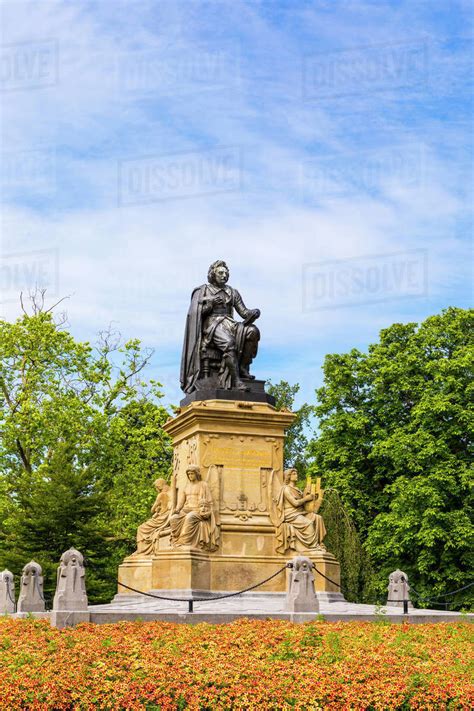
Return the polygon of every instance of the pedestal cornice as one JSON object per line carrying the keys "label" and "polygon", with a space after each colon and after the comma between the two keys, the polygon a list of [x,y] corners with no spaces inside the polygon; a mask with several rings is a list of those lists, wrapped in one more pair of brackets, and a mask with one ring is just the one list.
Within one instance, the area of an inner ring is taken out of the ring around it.
{"label": "pedestal cornice", "polygon": [[252,434],[264,431],[269,436],[282,437],[282,431],[287,429],[294,421],[295,415],[287,410],[278,410],[274,407],[266,403],[216,400],[207,400],[205,401],[197,401],[179,410],[178,414],[163,425],[163,429],[172,437],[175,443],[183,437],[187,437],[196,433],[224,433],[237,430],[241,433]]}

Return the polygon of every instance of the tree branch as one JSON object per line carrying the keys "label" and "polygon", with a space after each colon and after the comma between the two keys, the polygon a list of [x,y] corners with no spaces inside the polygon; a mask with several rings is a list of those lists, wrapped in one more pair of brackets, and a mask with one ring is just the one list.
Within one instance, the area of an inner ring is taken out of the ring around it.
{"label": "tree branch", "polygon": [[31,474],[32,470],[31,464],[27,455],[19,439],[17,437],[16,441],[19,453],[24,467],[27,472]]}

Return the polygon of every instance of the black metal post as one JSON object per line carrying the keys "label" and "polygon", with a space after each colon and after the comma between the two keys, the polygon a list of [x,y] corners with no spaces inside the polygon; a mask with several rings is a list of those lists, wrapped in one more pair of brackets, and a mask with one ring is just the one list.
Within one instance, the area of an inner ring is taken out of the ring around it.
{"label": "black metal post", "polygon": [[405,599],[403,601],[403,614],[407,615],[408,613],[408,601],[409,600]]}
{"label": "black metal post", "polygon": [[188,602],[188,611],[189,613],[193,613],[193,599],[189,599]]}

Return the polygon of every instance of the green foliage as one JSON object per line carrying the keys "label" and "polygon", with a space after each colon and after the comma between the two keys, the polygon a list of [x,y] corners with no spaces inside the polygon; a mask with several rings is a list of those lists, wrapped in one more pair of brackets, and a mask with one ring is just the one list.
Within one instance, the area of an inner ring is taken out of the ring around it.
{"label": "green foliage", "polygon": [[329,551],[334,554],[341,567],[341,583],[345,598],[352,602],[373,602],[376,592],[373,570],[368,555],[365,551],[353,521],[349,516],[337,491],[333,489],[325,489],[323,501],[319,512],[323,517],[327,531],[324,543]]}
{"label": "green foliage", "polygon": [[136,528],[145,517],[154,495],[152,483],[157,476],[169,476],[171,446],[161,427],[169,413],[157,402],[161,396],[158,383],[152,381],[146,385],[139,377],[151,354],[143,353],[136,339],[122,345],[115,333],[102,333],[97,348],[76,341],[64,328],[64,322],[58,322],[33,299],[33,313],[26,313],[14,323],[0,321],[0,512],[3,522],[0,532],[0,566],[19,574],[24,564],[34,557],[43,566],[46,594],[52,596],[59,556],[72,545],[82,551],[88,564],[88,591],[92,601],[109,599],[115,589],[116,567],[121,557],[132,550]]}
{"label": "green foliage", "polygon": [[[305,403],[293,413],[297,416],[292,425],[288,428],[285,439],[284,450],[284,466],[296,468],[301,479],[304,478],[308,462],[306,454],[308,442],[307,430],[311,421],[312,413],[312,407]],[[280,381],[274,385],[269,381],[267,385],[267,390],[269,394],[275,397],[276,403],[275,407],[279,410],[285,409],[293,411],[294,401],[297,394],[300,388],[299,384],[291,385],[286,381]]]}
{"label": "green foliage", "polygon": [[[375,595],[373,576],[368,556],[364,550],[353,522],[347,512],[337,490],[326,490],[320,512],[324,519],[328,533],[324,541],[327,548],[334,554],[341,565],[341,577],[347,600],[354,601],[371,601]],[[284,452],[284,466],[297,468],[301,483],[306,485],[306,473],[310,464],[308,453],[308,439],[313,407],[305,403],[296,412],[296,419],[286,434]],[[268,393],[275,397],[277,409],[293,410],[295,397],[300,389],[299,384],[290,385],[286,380],[267,386]],[[326,483],[325,471],[321,471],[317,474],[322,477],[324,488]],[[314,464],[310,467],[314,473]]]}
{"label": "green foliage", "polygon": [[[353,522],[347,512],[337,490],[326,490],[320,512],[324,519],[328,533],[325,539],[325,544],[341,564],[341,577],[346,597],[350,601],[371,601],[375,593],[372,572],[368,556],[363,548]],[[310,463],[308,455],[308,434],[313,408],[305,403],[296,413],[296,420],[286,433],[284,456],[284,467],[295,466],[298,470],[300,481],[306,483],[305,477]],[[269,393],[275,397],[277,409],[293,410],[294,400],[300,388],[299,384],[290,385],[286,380],[275,384],[270,384],[267,389]],[[324,470],[317,474],[322,476],[324,488],[326,480]],[[314,474],[314,463],[311,468]]]}
{"label": "green foliage", "polygon": [[147,399],[140,398],[125,404],[111,423],[110,435],[114,444],[114,462],[106,473],[107,481],[107,506],[102,517],[104,526],[107,525],[111,534],[108,540],[113,544],[110,553],[110,568],[116,573],[117,566],[122,562],[123,558],[134,550],[137,526],[148,518],[156,493],[152,483],[158,476],[170,481],[172,448],[171,443],[162,426],[170,416],[166,409]]}
{"label": "green foliage", "polygon": [[[356,526],[378,576],[378,588],[381,593],[386,587],[388,574],[398,566],[407,573],[416,590],[432,599],[472,581],[474,540],[472,487],[473,341],[474,311],[450,308],[420,324],[395,324],[381,332],[380,341],[370,346],[366,354],[353,350],[346,354],[327,356],[324,365],[325,384],[317,393],[319,402],[315,411],[320,420],[320,435],[310,445],[313,473],[323,474],[326,486],[336,489]],[[472,589],[451,598],[454,607],[472,603]]]}

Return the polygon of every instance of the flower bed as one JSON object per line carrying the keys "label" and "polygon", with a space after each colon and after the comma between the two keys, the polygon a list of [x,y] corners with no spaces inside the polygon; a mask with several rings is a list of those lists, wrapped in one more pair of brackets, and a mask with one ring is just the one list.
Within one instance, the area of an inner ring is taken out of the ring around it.
{"label": "flower bed", "polygon": [[467,623],[419,625],[354,622],[295,624],[285,622],[240,620],[232,624],[187,626],[157,622],[102,625],[83,624],[71,629],[56,630],[43,620],[14,620],[4,617],[0,622],[0,707],[7,709],[145,709],[149,711],[184,709],[243,709],[248,710],[315,709],[470,709],[474,707],[473,664],[473,626]]}

